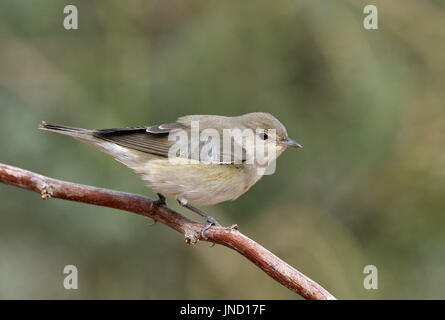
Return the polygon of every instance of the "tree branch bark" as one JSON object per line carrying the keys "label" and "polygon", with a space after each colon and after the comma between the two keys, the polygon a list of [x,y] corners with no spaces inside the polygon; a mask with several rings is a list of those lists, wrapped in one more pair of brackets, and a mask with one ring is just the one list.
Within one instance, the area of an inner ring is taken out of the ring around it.
{"label": "tree branch bark", "polygon": [[119,209],[142,215],[164,224],[184,235],[187,244],[193,244],[200,240],[219,244],[235,250],[248,259],[275,280],[306,299],[317,300],[335,299],[336,298],[318,284],[295,269],[254,241],[239,232],[235,226],[228,228],[212,226],[205,232],[206,240],[201,237],[200,232],[202,225],[165,206],[158,206],[150,199],[144,196],[84,185],[54,179],[29,171],[0,163],[0,182],[40,193],[43,199],[48,199],[52,197]]}

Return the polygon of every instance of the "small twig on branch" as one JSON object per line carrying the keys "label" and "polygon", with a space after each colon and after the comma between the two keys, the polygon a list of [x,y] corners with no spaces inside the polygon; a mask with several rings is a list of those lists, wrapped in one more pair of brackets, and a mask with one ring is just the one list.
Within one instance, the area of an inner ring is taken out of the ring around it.
{"label": "small twig on branch", "polygon": [[263,247],[238,231],[236,227],[228,228],[213,226],[205,232],[206,239],[202,238],[200,234],[202,224],[191,220],[166,206],[158,206],[149,198],[139,195],[88,186],[54,179],[29,171],[0,163],[0,182],[40,193],[43,199],[48,199],[52,197],[119,209],[143,215],[152,219],[156,222],[160,222],[183,234],[187,243],[193,244],[200,240],[222,245],[235,250],[252,262],[275,280],[306,299],[317,300],[335,299],[336,298],[318,284],[292,267]]}

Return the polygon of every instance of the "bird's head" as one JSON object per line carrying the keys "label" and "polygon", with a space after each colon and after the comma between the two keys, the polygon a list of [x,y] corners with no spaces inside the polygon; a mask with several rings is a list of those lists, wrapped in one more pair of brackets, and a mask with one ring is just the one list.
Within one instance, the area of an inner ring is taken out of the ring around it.
{"label": "bird's head", "polygon": [[302,148],[302,145],[290,138],[284,125],[277,119],[269,113],[257,112],[243,115],[239,117],[240,122],[246,127],[255,132],[255,148],[258,152],[264,148],[265,156],[269,157],[269,161],[275,160],[282,152],[288,148]]}

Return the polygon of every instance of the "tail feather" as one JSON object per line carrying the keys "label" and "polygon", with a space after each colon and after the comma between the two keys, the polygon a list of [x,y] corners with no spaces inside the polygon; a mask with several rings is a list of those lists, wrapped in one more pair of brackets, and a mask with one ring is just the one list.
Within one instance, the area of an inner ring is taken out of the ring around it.
{"label": "tail feather", "polygon": [[48,122],[42,121],[41,125],[40,123],[39,129],[55,133],[72,136],[75,137],[79,137],[92,134],[92,130],[67,126]]}

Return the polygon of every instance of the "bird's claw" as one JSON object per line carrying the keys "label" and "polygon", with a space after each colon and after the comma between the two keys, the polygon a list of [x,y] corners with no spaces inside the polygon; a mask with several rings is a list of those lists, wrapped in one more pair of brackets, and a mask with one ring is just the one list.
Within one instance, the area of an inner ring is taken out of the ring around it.
{"label": "bird's claw", "polygon": [[153,204],[157,206],[162,206],[166,205],[166,197],[162,194],[158,193],[157,196],[158,194],[158,200],[153,201]]}
{"label": "bird's claw", "polygon": [[153,201],[153,204],[156,206],[163,206],[167,203],[166,202],[160,199]]}
{"label": "bird's claw", "polygon": [[220,228],[221,224],[220,223],[216,221],[213,217],[209,216],[207,216],[206,224],[203,227],[200,232],[200,234],[203,239],[207,239],[206,235],[205,237],[205,233],[212,225],[219,226]]}

